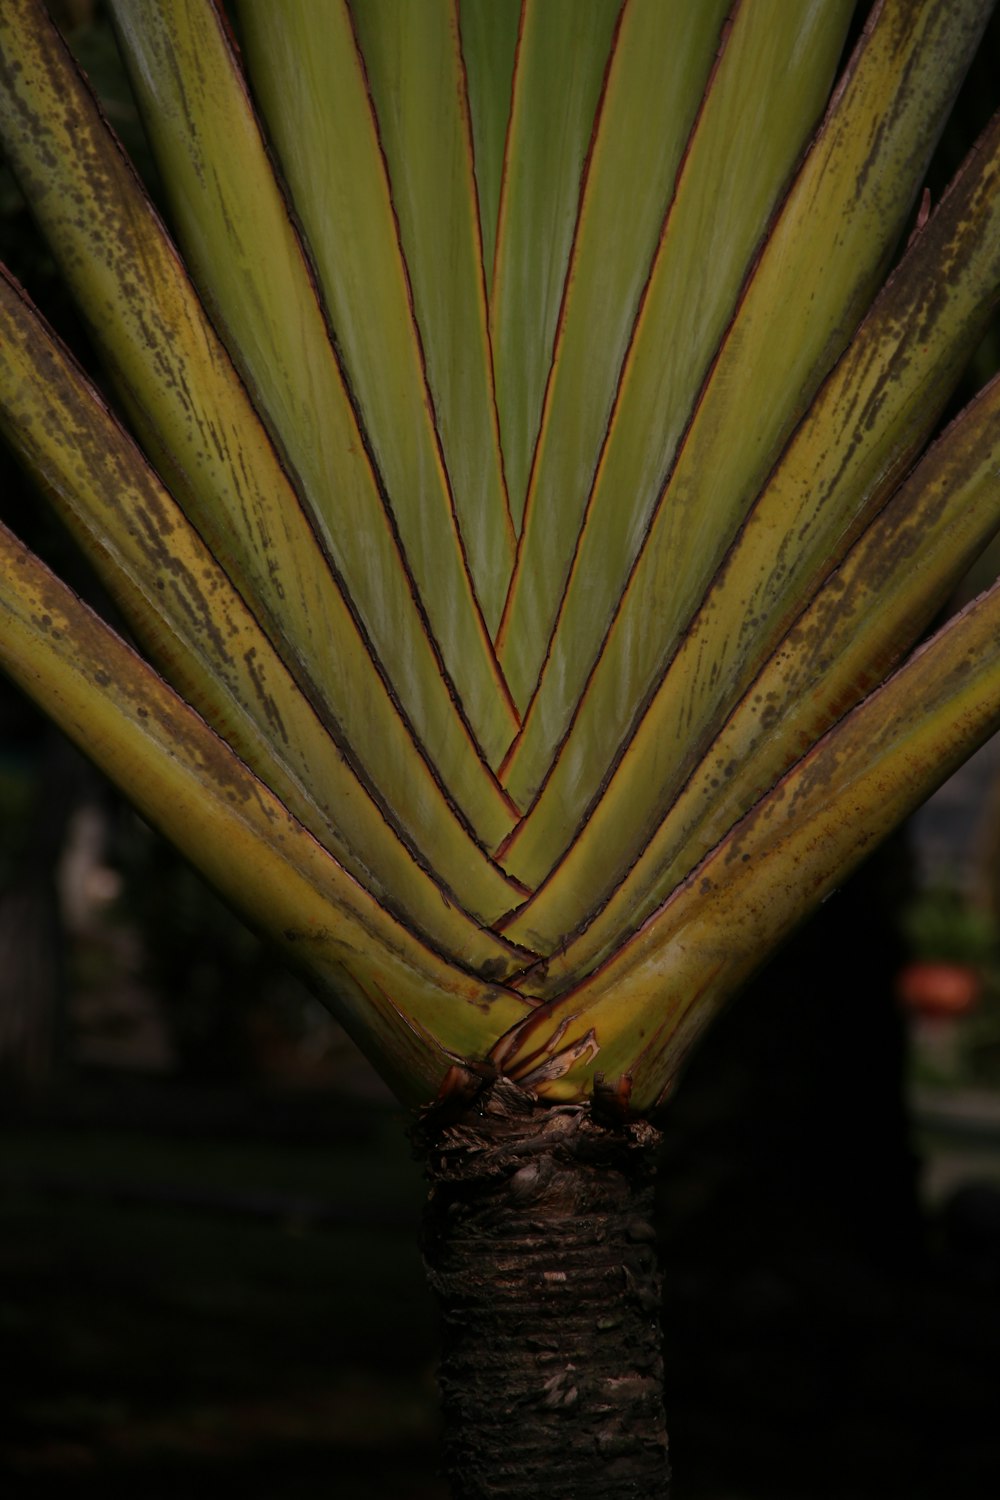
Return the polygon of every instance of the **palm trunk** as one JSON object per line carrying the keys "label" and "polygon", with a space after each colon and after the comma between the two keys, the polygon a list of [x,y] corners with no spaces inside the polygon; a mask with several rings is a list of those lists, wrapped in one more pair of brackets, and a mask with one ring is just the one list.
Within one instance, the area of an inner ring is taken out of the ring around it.
{"label": "palm trunk", "polygon": [[450,1123],[431,1112],[420,1131],[430,1185],[425,1227],[425,1262],[443,1311],[444,1345],[440,1375],[445,1423],[445,1463],[456,1500],[616,1500],[664,1500],[669,1490],[659,1322],[660,1282],[651,1216],[658,1131],[646,1123],[602,1120],[587,1106],[544,1106],[502,1078]]}

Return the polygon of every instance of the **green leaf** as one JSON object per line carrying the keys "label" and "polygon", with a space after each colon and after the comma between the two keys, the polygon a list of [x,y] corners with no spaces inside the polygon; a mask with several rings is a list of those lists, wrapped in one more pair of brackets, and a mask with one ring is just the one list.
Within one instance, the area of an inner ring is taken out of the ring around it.
{"label": "green leaf", "polygon": [[145,818],[173,841],[250,924],[273,941],[319,993],[406,1100],[415,1103],[434,1096],[454,1059],[482,1057],[498,1025],[524,1014],[524,1002],[443,962],[389,915],[352,880],[191,709],[5,529],[0,526],[0,664],[125,792]]}
{"label": "green leaf", "polygon": [[474,145],[475,172],[478,195],[484,277],[488,293],[493,284],[494,254],[507,129],[509,120],[514,63],[522,11],[521,0],[461,0],[459,9],[462,52],[468,79],[468,93]]}
{"label": "green leaf", "polygon": [[[646,0],[624,11],[591,155],[526,507],[524,531],[499,645],[502,663],[521,711],[527,709],[552,646],[551,678],[580,681],[573,663],[562,665],[558,652],[584,661],[591,627],[578,644],[572,624],[550,641],[568,580],[567,610],[581,609],[606,627],[703,378],[734,309],[746,270],[806,139],[824,106],[852,7],[848,2],[790,10],[784,0],[762,0],[738,8],[716,57],[728,3],[681,5]],[[516,743],[505,778],[523,806],[524,768],[551,754],[551,742],[537,740],[546,715],[541,704]],[[717,190],[722,162],[728,191]]]}
{"label": "green leaf", "polygon": [[491,301],[491,330],[500,427],[508,489],[515,527],[520,531],[531,463],[549,370],[592,131],[622,0],[524,0],[513,80],[513,95],[506,141]]}
{"label": "green leaf", "polygon": [[131,422],[158,470],[323,717],[343,726],[342,738],[418,845],[443,811],[442,795],[410,796],[415,738],[392,693],[418,717],[417,754],[426,734],[434,770],[424,782],[442,782],[483,845],[494,848],[511,826],[510,810],[488,769],[474,753],[426,634],[405,610],[401,617],[390,609],[383,628],[393,634],[393,679],[387,684],[357,618],[281,464],[163,229],[101,120],[51,25],[30,0],[17,0],[0,11],[0,126],[8,156],[78,298],[88,313],[94,339],[110,367]]}
{"label": "green leaf", "polygon": [[[0,426],[90,558],[133,632],[188,702],[198,709],[292,813],[382,905],[459,963],[494,976],[511,971],[517,955],[465,913],[490,921],[510,906],[511,888],[458,824],[437,807],[419,854],[406,846],[295,683],[238,594],[136,448],[12,284],[0,272]],[[420,762],[411,768],[410,787],[416,793],[423,772],[423,796],[434,802],[437,789]],[[448,871],[450,886],[429,878],[426,862]]]}
{"label": "green leaf", "polygon": [[665,1099],[693,1042],[723,1002],[814,904],[818,904],[902,817],[927,796],[1000,725],[1000,588],[999,584],[955,618],[886,683],[836,726],[735,826],[646,924],[585,982],[522,1022],[493,1051],[506,1074],[547,1099],[566,1100],[586,1096],[598,1073],[612,1086],[624,1083],[634,1109],[646,1113]]}
{"label": "green leaf", "polygon": [[532,888],[543,879],[582,824],[595,797],[623,754],[640,716],[760,488],[823,377],[848,340],[906,218],[943,119],[986,20],[979,0],[962,0],[961,5],[885,6],[879,11],[771,230],[699,400],[670,474],[619,599],[609,594],[611,571],[597,531],[591,548],[584,533],[577,562],[578,589],[568,592],[540,687],[503,781],[518,804],[531,810],[503,851],[504,867]]}
{"label": "green leaf", "polygon": [[[746,691],[625,877],[613,887],[563,948],[517,984],[524,993],[549,998],[567,989],[603,961],[654,912],[692,869],[804,751],[893,668],[1000,525],[1000,384],[994,382],[948,431],[863,534],[839,568],[833,572]],[[568,934],[580,912],[565,880],[544,888],[536,900],[553,926],[561,920]],[[508,934],[543,941],[535,929],[541,922],[526,905]],[[559,871],[567,874],[572,858]]]}
{"label": "green leaf", "polygon": [[435,414],[471,575],[490,635],[496,632],[513,565],[515,538],[503,478],[488,335],[486,297],[465,76],[455,15],[449,0],[424,0],[418,8],[405,0],[352,0],[352,13],[377,116]]}
{"label": "green leaf", "polygon": [[[1000,126],[998,117],[935,215],[918,236],[797,431],[716,575],[600,798],[568,853],[507,929],[510,935],[546,950],[577,928],[626,876],[727,715],[779,639],[909,464],[1000,302]],[[517,836],[522,851],[552,831],[541,817]],[[940,276],[941,267],[961,267],[961,275]],[[956,555],[960,555],[961,527],[955,533]]]}
{"label": "green leaf", "polygon": [[349,9],[338,0],[329,0],[319,28],[309,0],[288,0],[280,6],[243,0],[238,10],[257,97],[315,267],[331,325],[383,490],[384,501],[461,708],[488,763],[498,764],[518,724],[473,587],[424,367],[423,351],[413,312],[410,284],[397,233],[397,220],[363,62],[355,41]]}
{"label": "green leaf", "polygon": [[1000,289],[1000,119],[929,222],[924,207],[896,273],[867,312],[910,214],[936,137],[990,9],[988,0],[882,0],[811,142],[848,21],[849,1],[641,0],[240,0],[237,48],[222,4],[113,5],[186,264],[135,179],[37,0],[8,0],[0,9],[0,125],[5,151],[78,299],[142,454],[10,282],[0,279],[0,422],[93,561],[172,690],[5,533],[0,532],[0,661],[328,998],[407,1100],[427,1100],[453,1062],[491,1060],[543,1099],[584,1099],[600,1075],[643,1112],[661,1102],[700,1027],[793,922],[1000,720],[997,588],[898,668],[955,578],[1000,520],[1000,383],[985,390],[923,460],[918,458]]}

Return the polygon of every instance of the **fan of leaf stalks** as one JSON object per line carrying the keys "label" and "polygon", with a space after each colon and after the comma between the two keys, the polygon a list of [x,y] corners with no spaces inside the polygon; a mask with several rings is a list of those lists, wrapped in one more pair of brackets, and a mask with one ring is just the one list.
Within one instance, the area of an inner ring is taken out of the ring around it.
{"label": "fan of leaf stalks", "polygon": [[472,1074],[505,1077],[530,1098],[572,1107],[598,1094],[634,1119],[662,1104],[694,1039],[721,1004],[799,920],[1000,722],[1000,591],[992,588],[914,652],[911,647],[1000,522],[1000,384],[992,384],[924,451],[1000,293],[1000,124],[994,120],[939,204],[919,203],[928,162],[992,7],[979,0],[885,0],[835,80],[854,6],[846,0],[237,0],[227,16],[205,0],[111,0],[121,45],[165,188],[170,224],[161,222],[54,29],[34,0],[0,6],[0,123],[5,154],[88,321],[108,386],[102,396],[8,278],[0,290],[0,395],[5,432],[97,569],[143,655],[110,630],[8,532],[1,534],[0,661],[315,988],[407,1102],[425,1104]]}

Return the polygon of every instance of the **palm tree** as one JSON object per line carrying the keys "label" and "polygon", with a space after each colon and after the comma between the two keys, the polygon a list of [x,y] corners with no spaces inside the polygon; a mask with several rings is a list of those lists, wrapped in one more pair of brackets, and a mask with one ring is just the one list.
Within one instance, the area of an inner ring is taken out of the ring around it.
{"label": "palm tree", "polygon": [[160,221],[38,0],[7,0],[0,12],[0,128],[5,152],[86,318],[104,373],[98,390],[7,276],[0,285],[0,399],[5,432],[96,567],[142,653],[113,632],[6,530],[0,532],[0,662],[325,999],[420,1120],[431,1182],[426,1254],[450,1333],[441,1376],[457,1496],[664,1495],[667,1471],[649,1198],[659,1118],[687,1052],[720,1006],[805,913],[1000,723],[1000,591],[994,587],[907,656],[958,577],[1000,524],[1000,384],[993,383],[923,452],[1000,294],[1000,120],[995,119],[939,204],[918,203],[928,161],[992,7],[983,0],[882,0],[836,81],[852,0],[282,0],[110,2],[165,189],[170,230]]}

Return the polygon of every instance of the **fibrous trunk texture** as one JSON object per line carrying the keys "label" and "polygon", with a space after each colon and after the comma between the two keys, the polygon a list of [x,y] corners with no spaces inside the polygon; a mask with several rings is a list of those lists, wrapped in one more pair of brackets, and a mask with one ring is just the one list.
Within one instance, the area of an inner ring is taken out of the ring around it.
{"label": "fibrous trunk texture", "polygon": [[661,1289],[651,1217],[658,1132],[647,1123],[597,1118],[589,1106],[545,1106],[503,1079],[488,1087],[456,1121],[429,1114],[419,1135],[431,1184],[425,1226],[425,1261],[444,1316],[444,1346],[440,1376],[445,1424],[445,1463],[456,1500],[616,1500],[665,1500],[669,1475],[663,1398],[659,1314]]}

